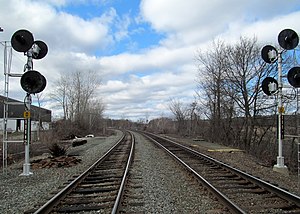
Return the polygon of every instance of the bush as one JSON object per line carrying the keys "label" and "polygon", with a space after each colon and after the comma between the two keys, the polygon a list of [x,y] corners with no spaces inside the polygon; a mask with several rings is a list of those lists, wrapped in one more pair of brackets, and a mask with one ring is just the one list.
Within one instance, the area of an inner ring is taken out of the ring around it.
{"label": "bush", "polygon": [[67,151],[67,149],[65,147],[61,146],[60,146],[56,143],[54,143],[49,147],[50,153],[53,157],[57,157],[66,155]]}

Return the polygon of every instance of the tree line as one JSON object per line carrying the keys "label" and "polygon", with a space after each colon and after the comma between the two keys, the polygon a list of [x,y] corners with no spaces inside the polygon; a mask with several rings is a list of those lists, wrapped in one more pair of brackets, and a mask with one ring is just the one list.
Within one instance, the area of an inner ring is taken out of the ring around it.
{"label": "tree line", "polygon": [[95,90],[101,85],[101,81],[97,74],[93,71],[75,71],[61,76],[54,89],[51,94],[51,98],[56,101],[61,108],[63,112],[62,116],[62,120],[56,123],[56,127],[58,132],[62,132],[58,135],[69,135],[73,134],[82,135],[92,131],[98,131],[103,128],[102,123],[103,115],[105,108],[105,106],[101,99],[95,97]]}
{"label": "tree line", "polygon": [[[149,127],[153,129],[157,129],[161,132],[171,132],[193,137],[202,138],[209,141],[237,147],[257,156],[267,159],[271,161],[276,160],[277,148],[276,140],[277,120],[277,102],[276,95],[272,96],[265,95],[262,91],[261,84],[264,78],[269,76],[276,78],[277,72],[277,64],[266,64],[261,57],[261,51],[262,45],[258,43],[256,38],[241,37],[235,44],[227,44],[223,41],[219,40],[212,43],[208,50],[198,50],[196,58],[197,66],[197,87],[195,91],[195,101],[189,104],[185,104],[178,99],[171,98],[168,105],[170,110],[174,116],[174,123],[168,128],[162,128],[161,124],[170,124],[166,118],[155,119]],[[284,152],[287,157],[287,162],[297,156],[297,149],[294,149],[298,138],[293,138],[291,143],[285,146]],[[297,128],[299,125],[289,121],[297,120],[297,117],[286,117],[285,121],[286,125],[285,132],[289,133],[298,134]],[[284,104],[287,111],[295,113],[295,99],[285,99]],[[294,63],[293,56],[285,55],[283,65],[285,71]],[[285,89],[287,97],[291,92],[295,98],[297,90],[293,89]]]}

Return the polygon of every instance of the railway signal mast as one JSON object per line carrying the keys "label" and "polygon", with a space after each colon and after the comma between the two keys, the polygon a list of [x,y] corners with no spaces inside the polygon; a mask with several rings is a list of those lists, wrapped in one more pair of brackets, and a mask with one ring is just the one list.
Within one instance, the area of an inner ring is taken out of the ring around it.
{"label": "railway signal mast", "polygon": [[[282,154],[282,142],[284,137],[283,128],[283,115],[285,111],[284,107],[282,103],[283,97],[282,91],[283,87],[282,80],[283,75],[282,74],[282,53],[285,51],[295,49],[299,42],[299,38],[296,32],[290,29],[285,29],[280,32],[278,36],[278,42],[282,49],[277,52],[276,48],[270,45],[263,46],[261,53],[263,60],[267,63],[273,63],[277,61],[278,76],[277,80],[271,77],[266,77],[262,82],[262,89],[265,94],[269,96],[277,93],[278,99],[277,105],[278,111],[278,130],[277,128],[278,136],[278,149],[277,164],[273,166],[273,170],[282,173],[288,173],[287,167],[284,163],[284,158]],[[287,77],[288,81],[293,87],[298,88],[300,87],[300,67],[294,67],[289,70]]]}
{"label": "railway signal mast", "polygon": [[24,133],[25,155],[25,161],[23,165],[23,171],[22,176],[28,176],[34,173],[30,172],[29,148],[31,137],[31,129],[30,108],[32,100],[31,95],[42,92],[46,86],[46,80],[44,76],[37,71],[33,70],[33,59],[41,59],[47,55],[48,49],[47,45],[42,41],[34,41],[32,33],[27,30],[22,29],[17,31],[12,35],[11,42],[13,49],[19,52],[23,52],[27,57],[27,62],[24,66],[24,73],[21,78],[20,82],[21,86],[26,93],[24,101],[25,106],[24,117]]}

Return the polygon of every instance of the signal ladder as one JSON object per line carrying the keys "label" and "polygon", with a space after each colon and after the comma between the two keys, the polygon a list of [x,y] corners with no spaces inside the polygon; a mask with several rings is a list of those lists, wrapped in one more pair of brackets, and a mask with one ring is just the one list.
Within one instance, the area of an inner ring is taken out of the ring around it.
{"label": "signal ladder", "polygon": [[5,78],[4,87],[4,93],[3,112],[3,145],[2,149],[3,155],[3,173],[7,174],[8,156],[8,143],[22,143],[25,141],[23,140],[15,140],[9,139],[8,134],[8,121],[11,120],[15,120],[20,119],[24,120],[24,118],[9,118],[9,105],[23,105],[23,103],[19,102],[13,102],[9,101],[9,95],[8,97],[9,87],[9,78],[12,77],[21,77],[22,75],[23,74],[12,73],[10,72],[11,68],[12,52],[12,48],[8,41],[5,41],[0,43],[4,45],[4,74]]}

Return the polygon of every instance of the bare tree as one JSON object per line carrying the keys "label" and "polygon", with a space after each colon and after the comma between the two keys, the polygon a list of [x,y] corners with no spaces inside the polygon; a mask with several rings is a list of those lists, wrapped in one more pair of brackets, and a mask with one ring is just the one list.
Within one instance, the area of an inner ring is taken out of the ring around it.
{"label": "bare tree", "polygon": [[51,95],[52,98],[56,100],[63,109],[63,113],[64,119],[69,120],[76,123],[77,125],[87,127],[91,127],[97,117],[102,117],[105,107],[101,99],[96,100],[93,96],[97,87],[102,83],[94,71],[89,71],[85,72],[81,71],[76,71],[68,75],[62,75],[56,86],[55,90]]}
{"label": "bare tree", "polygon": [[186,121],[188,110],[188,108],[180,101],[176,99],[172,98],[171,98],[169,102],[169,108],[174,115],[178,124],[177,127],[177,129],[178,133],[182,134],[187,132]]}
{"label": "bare tree", "polygon": [[54,91],[50,94],[50,97],[56,101],[57,101],[60,106],[62,107],[63,111],[63,119],[65,119],[69,118],[68,112],[69,113],[68,105],[67,92],[70,87],[68,84],[68,77],[65,75],[61,75],[61,76],[58,82],[56,83]]}
{"label": "bare tree", "polygon": [[260,110],[260,106],[258,100],[261,89],[261,82],[266,73],[266,69],[264,69],[265,64],[262,59],[260,53],[260,46],[258,46],[256,38],[243,38],[242,36],[237,44],[227,46],[226,50],[227,54],[228,66],[225,72],[227,80],[225,90],[232,93],[227,93],[234,102],[238,116],[241,116],[241,123],[238,130],[241,134],[236,136],[240,136],[239,141],[243,142],[242,146],[246,149],[249,149],[253,141],[255,132],[255,120]]}
{"label": "bare tree", "polygon": [[89,102],[92,97],[92,96],[95,91],[96,87],[100,84],[99,80],[96,75],[94,71],[89,71],[86,73],[84,73],[80,71],[76,71],[73,75],[72,81],[72,85],[70,88],[68,96],[69,96],[70,104],[71,102],[75,121],[79,122],[81,121],[88,110]]}
{"label": "bare tree", "polygon": [[102,100],[96,99],[98,100],[91,100],[88,105],[89,105],[85,114],[86,114],[85,120],[86,118],[85,124],[89,124],[89,129],[92,130],[102,129],[105,128],[100,126],[100,125],[103,118],[103,114],[105,109],[105,105],[103,104]]}
{"label": "bare tree", "polygon": [[157,118],[150,121],[147,127],[148,130],[152,132],[163,133],[161,134],[170,133],[177,133],[177,132],[174,127],[174,121],[167,117],[164,117],[162,114],[160,118]]}
{"label": "bare tree", "polygon": [[195,123],[197,120],[197,116],[195,112],[197,104],[196,102],[192,102],[189,106],[188,113],[190,118],[189,125],[189,135],[192,136],[195,134],[195,124],[197,123]]}
{"label": "bare tree", "polygon": [[[219,41],[213,44],[213,47],[205,54],[199,52],[198,63],[200,61],[198,81],[198,89],[197,93],[200,101],[206,106],[206,115],[210,122],[211,140],[224,141],[248,149],[254,144],[262,141],[262,128],[258,132],[258,128],[254,121],[259,114],[263,114],[266,109],[265,100],[260,98],[261,90],[261,83],[264,77],[270,74],[271,71],[261,59],[260,51],[260,47],[257,43],[256,38],[249,39],[241,37],[238,43],[229,45]],[[260,137],[257,136],[260,132]]]}
{"label": "bare tree", "polygon": [[[198,102],[203,106],[201,110],[209,121],[209,132],[206,137],[213,141],[219,141],[222,139],[228,142],[231,138],[226,130],[230,130],[230,123],[231,119],[234,115],[232,105],[232,101],[225,90],[226,80],[226,74],[225,72],[228,68],[226,46],[223,41],[214,41],[209,51],[204,53],[198,52],[197,61],[200,63],[198,68],[199,72],[197,77],[198,87],[196,93],[198,98]],[[227,119],[226,123],[223,119]]]}

